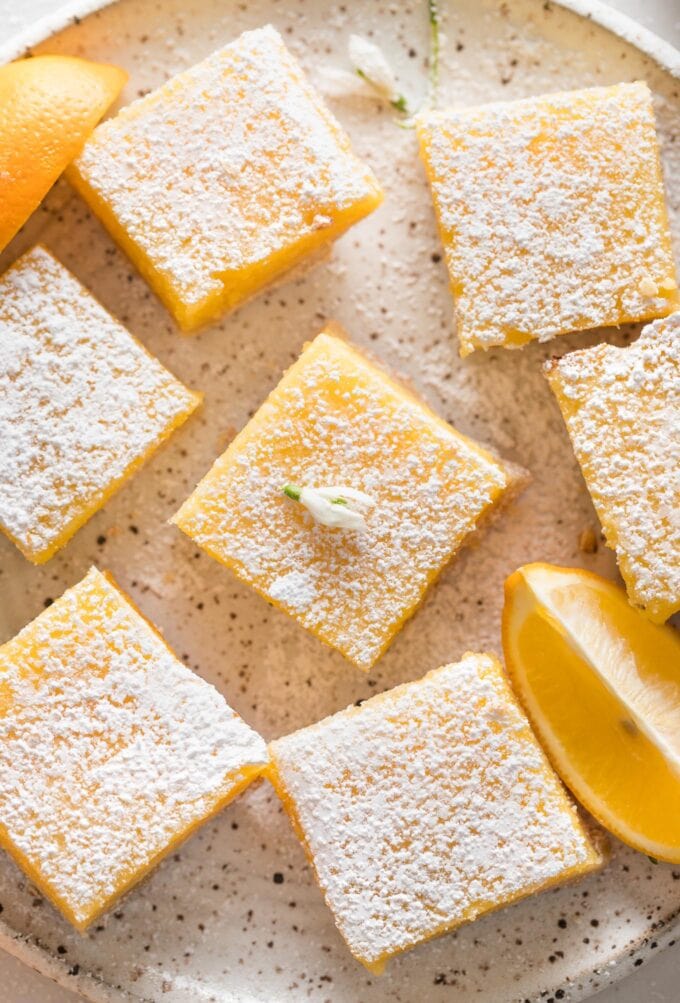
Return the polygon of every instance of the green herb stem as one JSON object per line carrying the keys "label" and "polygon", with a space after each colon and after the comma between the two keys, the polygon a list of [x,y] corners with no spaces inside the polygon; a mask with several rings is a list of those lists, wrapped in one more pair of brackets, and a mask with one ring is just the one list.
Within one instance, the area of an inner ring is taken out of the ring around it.
{"label": "green herb stem", "polygon": [[440,59],[440,18],[437,0],[428,0],[428,9],[430,28],[430,33],[429,100],[431,107],[436,107],[438,99]]}
{"label": "green herb stem", "polygon": [[295,501],[299,501],[301,495],[302,489],[298,486],[294,484],[289,483],[283,486],[282,491],[285,495]]}
{"label": "green herb stem", "polygon": [[396,109],[408,114],[408,118],[401,120],[395,120],[398,126],[405,129],[415,129],[415,115],[426,108],[436,108],[438,103],[439,85],[440,80],[441,22],[438,4],[438,0],[427,0],[428,6],[428,17],[430,28],[430,47],[428,65],[429,70],[428,81],[427,97],[414,112],[410,112],[405,101],[403,107],[398,106],[395,102],[391,102]]}

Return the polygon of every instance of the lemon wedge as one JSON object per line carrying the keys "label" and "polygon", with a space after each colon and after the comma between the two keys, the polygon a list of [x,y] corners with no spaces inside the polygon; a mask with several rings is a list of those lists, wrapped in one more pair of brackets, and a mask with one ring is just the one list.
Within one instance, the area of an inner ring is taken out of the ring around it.
{"label": "lemon wedge", "polygon": [[70,161],[77,155],[99,120],[119,94],[127,79],[127,72],[117,67],[68,56],[45,55],[20,60],[0,67],[0,251],[4,248],[35,209]]}
{"label": "lemon wedge", "polygon": [[680,639],[673,627],[653,624],[628,603],[625,592],[613,583],[587,571],[529,563],[507,579],[503,625],[503,642],[507,669],[517,693],[558,774],[590,813],[621,840],[653,857],[680,864]]}

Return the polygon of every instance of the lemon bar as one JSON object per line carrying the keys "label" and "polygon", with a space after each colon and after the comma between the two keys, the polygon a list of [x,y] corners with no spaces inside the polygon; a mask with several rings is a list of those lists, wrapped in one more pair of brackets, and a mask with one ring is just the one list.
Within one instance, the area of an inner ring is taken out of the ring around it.
{"label": "lemon bar", "polygon": [[348,138],[310,85],[273,26],[250,31],[125,109],[95,131],[69,172],[70,179],[184,330],[190,331],[243,302],[311,254],[323,248],[380,204],[383,195],[372,172],[352,152]]}
{"label": "lemon bar", "polygon": [[397,687],[272,743],[270,777],[306,850],[334,919],[352,954],[371,970],[379,973],[389,958],[484,914],[563,881],[589,873],[602,862],[573,806],[542,752],[512,694],[499,662],[491,655],[467,653],[460,662],[437,669],[420,680]]}
{"label": "lemon bar", "polygon": [[645,327],[637,341],[625,349],[605,344],[572,353],[546,364],[546,375],[561,409],[571,441],[609,546],[614,548],[631,603],[644,609],[652,620],[661,623],[680,609],[680,479],[679,467],[680,403],[680,311]]}
{"label": "lemon bar", "polygon": [[36,246],[0,278],[0,527],[30,561],[39,564],[47,561],[181,423],[200,404],[201,396],[185,387],[139,344],[48,251]]}
{"label": "lemon bar", "polygon": [[665,316],[680,304],[667,215],[651,95],[646,83],[639,82],[563,93],[460,110],[424,113],[417,122],[421,153],[428,174],[455,301],[461,355],[494,346],[519,347],[533,339],[544,341],[566,332]]}
{"label": "lemon bar", "polygon": [[[359,667],[368,671],[421,601],[429,585],[480,522],[518,481],[520,474],[460,434],[329,328],[308,345],[263,405],[217,461],[173,519],[180,529],[257,591]],[[316,490],[333,485],[349,485],[369,496],[374,504],[366,516],[365,533],[319,524],[306,508],[285,496],[281,488],[290,483]]]}
{"label": "lemon bar", "polygon": [[75,927],[82,931],[137,882],[169,851],[261,774],[267,762],[266,745],[226,703],[216,689],[186,668],[109,577],[94,568],[0,649],[0,844],[10,853],[32,881]]}

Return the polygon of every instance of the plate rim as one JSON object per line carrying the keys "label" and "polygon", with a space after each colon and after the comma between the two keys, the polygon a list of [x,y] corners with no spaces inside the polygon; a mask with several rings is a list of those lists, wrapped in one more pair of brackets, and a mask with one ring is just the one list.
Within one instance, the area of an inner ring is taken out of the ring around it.
{"label": "plate rim", "polygon": [[[154,1003],[149,1000],[108,984],[88,972],[71,973],[44,945],[13,929],[7,922],[0,918],[0,948],[32,970],[93,1003]],[[591,21],[635,48],[675,79],[680,80],[680,50],[626,14],[615,9],[600,0],[548,0],[551,4],[560,7],[585,20]],[[31,49],[81,20],[118,2],[118,0],[68,0],[55,10],[39,19],[29,27],[17,33],[0,46],[0,66],[29,54]],[[606,986],[601,986],[596,992],[624,979],[631,974],[638,959],[642,957],[644,963],[649,955],[641,954],[653,936],[662,951],[680,927],[680,908],[668,918],[663,930],[647,932],[618,956],[616,964],[610,971]],[[574,1002],[590,998],[591,993],[577,988],[573,995],[574,984],[570,981],[554,988],[563,988]]]}
{"label": "plate rim", "polygon": [[[582,18],[592,21],[628,43],[650,58],[676,79],[680,79],[680,50],[626,14],[611,7],[602,0],[549,0],[549,2],[565,9]],[[31,48],[43,42],[72,24],[117,2],[117,0],[68,0],[54,11],[40,18],[29,27],[17,33],[0,46],[0,66],[27,54]]]}

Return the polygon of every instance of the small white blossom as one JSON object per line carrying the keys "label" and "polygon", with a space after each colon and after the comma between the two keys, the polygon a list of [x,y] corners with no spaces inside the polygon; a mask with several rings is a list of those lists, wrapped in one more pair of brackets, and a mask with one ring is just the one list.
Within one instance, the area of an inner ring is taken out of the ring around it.
{"label": "small white blossom", "polygon": [[[348,57],[354,68],[353,76],[332,67],[323,67],[320,74],[321,88],[324,92],[336,97],[355,96],[377,96],[388,102],[401,115],[394,120],[403,128],[414,128],[416,112],[398,88],[396,77],[383,51],[379,46],[362,36],[351,34],[348,41]],[[436,107],[439,78],[440,51],[443,39],[437,0],[427,0],[427,10],[430,29],[430,40],[428,94],[421,107]],[[366,86],[360,90],[357,86],[358,79]],[[347,77],[354,76],[353,81]]]}
{"label": "small white blossom", "polygon": [[400,97],[398,90],[395,76],[381,49],[375,44],[360,36],[352,34],[349,39],[348,50],[350,60],[358,73],[389,101],[398,101]]}
{"label": "small white blossom", "polygon": [[[367,528],[363,513],[375,505],[374,499],[360,490],[345,486],[331,486],[318,488],[302,487],[288,484],[282,489],[286,495],[306,507],[314,519],[321,524],[329,527],[362,532]],[[353,508],[349,503],[353,503]]]}
{"label": "small white blossom", "polygon": [[315,73],[315,84],[326,97],[337,100],[348,99],[369,99],[374,100],[376,96],[376,91],[372,84],[358,73],[328,65],[318,66]]}

